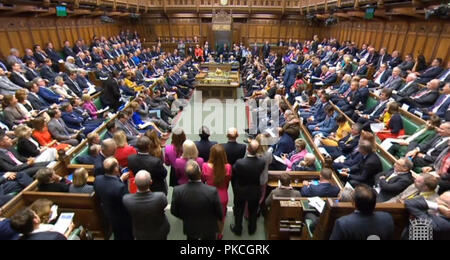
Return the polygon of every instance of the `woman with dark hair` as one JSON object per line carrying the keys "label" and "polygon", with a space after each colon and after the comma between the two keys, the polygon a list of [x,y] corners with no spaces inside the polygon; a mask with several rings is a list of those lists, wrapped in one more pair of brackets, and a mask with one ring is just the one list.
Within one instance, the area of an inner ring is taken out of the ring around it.
{"label": "woman with dark hair", "polygon": [[336,120],[338,125],[338,129],[337,129],[336,133],[331,133],[328,137],[321,140],[321,144],[325,146],[332,146],[336,147],[338,146],[338,142],[347,136],[351,131],[351,127],[346,118],[344,115],[339,115]]}
{"label": "woman with dark hair", "polygon": [[186,136],[182,128],[177,128],[173,130],[172,135],[172,141],[171,145],[167,146],[166,145],[165,152],[164,161],[166,165],[171,167],[169,184],[173,187],[177,185],[178,185],[178,181],[176,177],[175,168],[174,170],[175,163],[177,158],[180,158],[183,153],[183,144],[186,140]]}
{"label": "woman with dark hair", "polygon": [[39,142],[40,145],[43,146],[56,148],[58,150],[68,150],[71,146],[71,145],[64,143],[60,143],[56,140],[52,138],[51,134],[48,129],[47,124],[44,118],[40,117],[40,118],[35,119],[32,123],[34,130],[32,134],[32,137]]}
{"label": "woman with dark hair", "polygon": [[393,102],[389,104],[388,105],[388,106],[383,116],[382,115],[382,120],[385,125],[385,130],[383,130],[377,133],[378,138],[382,141],[383,141],[388,138],[397,138],[406,134],[403,125],[403,121],[400,112],[399,104],[397,102]]}
{"label": "woman with dark hair", "polygon": [[426,70],[427,66],[425,58],[423,54],[419,54],[415,59],[415,63],[413,68],[411,72],[420,72]]}
{"label": "woman with dark hair", "polygon": [[228,164],[226,152],[223,146],[219,144],[215,144],[217,145],[212,146],[210,152],[210,157],[208,162],[203,164],[202,169],[203,174],[202,178],[204,182],[209,185],[217,188],[223,211],[223,220],[219,222],[219,232],[218,239],[221,240],[223,236],[224,225],[225,221],[225,217],[227,212],[228,196],[228,189],[229,185],[232,175],[232,166]]}

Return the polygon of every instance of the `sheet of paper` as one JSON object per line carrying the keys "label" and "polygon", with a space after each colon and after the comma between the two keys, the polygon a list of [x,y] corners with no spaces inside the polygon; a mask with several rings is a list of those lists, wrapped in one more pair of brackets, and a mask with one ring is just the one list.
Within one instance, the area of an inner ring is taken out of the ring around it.
{"label": "sheet of paper", "polygon": [[54,230],[62,234],[63,234],[67,231],[71,224],[73,220],[75,213],[71,212],[73,213],[61,213],[60,218],[59,216],[58,220],[54,226]]}
{"label": "sheet of paper", "polygon": [[376,133],[381,131],[384,130],[385,126],[384,123],[373,123],[369,125],[371,126],[370,127],[372,131]]}
{"label": "sheet of paper", "polygon": [[325,205],[325,202],[319,197],[315,197],[311,198],[309,198],[308,197],[309,205],[314,208],[320,213],[322,213]]}
{"label": "sheet of paper", "polygon": [[401,108],[406,111],[408,111],[409,107],[409,105],[405,104],[403,104]]}
{"label": "sheet of paper", "polygon": [[348,182],[346,183],[344,188],[347,188],[351,190],[354,190],[353,186]]}
{"label": "sheet of paper", "polygon": [[275,159],[277,161],[285,165],[285,164],[284,160],[280,157],[276,155],[273,155],[273,156]]}

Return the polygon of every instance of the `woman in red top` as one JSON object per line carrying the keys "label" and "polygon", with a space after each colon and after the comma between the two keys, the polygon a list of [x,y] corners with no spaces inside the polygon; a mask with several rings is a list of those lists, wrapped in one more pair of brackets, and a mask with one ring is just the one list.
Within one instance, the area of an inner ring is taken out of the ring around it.
{"label": "woman in red top", "polygon": [[229,183],[231,179],[232,175],[232,166],[228,164],[226,152],[223,146],[218,143],[211,148],[210,153],[210,157],[208,163],[204,163],[202,167],[203,175],[203,179],[208,185],[216,187],[219,195],[220,200],[222,205],[224,218],[219,224],[219,234],[218,239],[222,240],[226,213],[227,213],[228,195],[228,191]]}
{"label": "woman in red top", "polygon": [[117,145],[117,149],[114,157],[118,160],[120,168],[121,167],[128,167],[128,157],[131,155],[137,154],[137,152],[134,147],[128,145],[127,140],[126,134],[122,131],[117,131],[114,135],[114,139]]}
{"label": "woman in red top", "polygon": [[202,48],[197,44],[195,50],[195,60],[198,62],[203,62],[204,60],[204,53]]}
{"label": "woman in red top", "polygon": [[63,143],[59,143],[58,141],[53,139],[47,127],[47,123],[46,123],[44,118],[43,117],[39,117],[33,121],[33,126],[34,130],[32,134],[32,137],[42,146],[50,147],[52,148],[56,148],[59,152],[59,150],[63,150],[65,151],[69,149],[70,149],[71,145]]}

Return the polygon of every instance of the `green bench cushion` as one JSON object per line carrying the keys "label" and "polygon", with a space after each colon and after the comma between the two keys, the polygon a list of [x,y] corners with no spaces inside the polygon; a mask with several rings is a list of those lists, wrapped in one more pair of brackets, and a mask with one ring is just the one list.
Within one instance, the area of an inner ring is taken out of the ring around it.
{"label": "green bench cushion", "polygon": [[375,107],[378,103],[378,101],[372,97],[369,97],[366,102],[366,104],[365,104],[367,109],[369,109]]}
{"label": "green bench cushion", "polygon": [[413,135],[420,127],[420,126],[413,122],[409,119],[403,116],[402,115],[403,122],[403,126],[407,135]]}
{"label": "green bench cushion", "polygon": [[101,102],[100,98],[98,98],[93,101],[93,102],[97,109],[100,110],[103,108],[102,102]]}
{"label": "green bench cushion", "polygon": [[383,172],[388,171],[391,169],[392,169],[393,166],[391,162],[385,158],[379,155],[378,155],[380,159],[382,164]]}

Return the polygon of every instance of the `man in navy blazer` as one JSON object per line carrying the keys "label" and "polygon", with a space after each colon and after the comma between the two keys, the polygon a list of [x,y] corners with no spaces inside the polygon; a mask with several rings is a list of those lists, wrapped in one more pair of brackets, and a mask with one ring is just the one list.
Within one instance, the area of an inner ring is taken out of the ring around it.
{"label": "man in navy blazer", "polygon": [[358,144],[360,139],[360,135],[362,130],[362,126],[357,123],[352,126],[352,128],[350,134],[338,142],[338,147],[330,146],[323,146],[333,159],[335,159],[341,156],[342,155],[346,156],[350,154],[354,151]]}
{"label": "man in navy blazer", "polygon": [[368,108],[361,112],[362,111],[355,111],[352,118],[354,122],[355,121],[363,125],[369,122],[374,122],[375,119],[379,119],[379,118],[386,108],[390,98],[391,98],[392,93],[393,92],[389,89],[384,88],[381,92],[380,95],[380,99],[377,103],[377,105],[370,108]]}
{"label": "man in navy blazer", "polygon": [[437,58],[432,61],[431,66],[424,71],[420,73],[419,73],[417,81],[418,82],[422,84],[425,84],[432,80],[436,78],[442,73],[443,69],[441,66],[442,62],[442,59],[438,58]]}
{"label": "man in navy blazer", "polygon": [[204,162],[208,162],[210,154],[210,150],[212,146],[213,146],[218,143],[217,142],[209,140],[210,135],[210,131],[208,127],[204,126],[202,126],[199,131],[200,141],[196,141],[195,144],[197,148],[199,153],[199,157],[203,158]]}
{"label": "man in navy blazer", "polygon": [[[409,213],[414,217],[420,219],[426,219],[431,220],[431,222],[433,233],[433,240],[450,240],[450,191],[447,191],[438,198],[436,202],[427,201],[424,197],[419,197],[414,199],[406,200],[405,202],[405,206]],[[430,210],[434,212],[436,213],[430,213]]]}
{"label": "man in navy blazer", "polygon": [[427,120],[434,114],[440,117],[441,118],[445,118],[445,114],[446,112],[450,106],[450,83],[446,83],[443,89],[443,91],[439,98],[436,101],[433,106],[430,107],[422,110],[423,115],[422,116],[423,119]]}
{"label": "man in navy blazer", "polygon": [[439,84],[440,84],[439,80],[435,79],[433,79],[427,83],[427,87],[423,89],[414,95],[413,96],[404,98],[399,100],[400,103],[405,103],[409,105],[413,108],[425,108],[430,107],[435,103],[439,96]]}
{"label": "man in navy blazer", "polygon": [[128,212],[123,203],[123,198],[128,192],[127,186],[124,182],[128,180],[129,176],[129,172],[120,176],[120,169],[118,161],[112,157],[108,157],[103,163],[105,174],[97,176],[94,183],[94,190],[100,201],[102,209],[106,218],[111,226],[113,231],[115,240],[134,240],[132,229],[132,221]]}
{"label": "man in navy blazer", "polygon": [[320,174],[320,179],[317,185],[312,182],[304,181],[303,186],[300,192],[301,192],[302,197],[337,197],[340,191],[339,187],[336,186],[331,183],[332,179],[332,170],[328,168],[323,168]]}
{"label": "man in navy blazer", "polygon": [[361,140],[358,148],[359,152],[363,155],[363,159],[360,163],[357,169],[352,170],[348,169],[344,169],[339,173],[342,177],[347,179],[350,184],[354,187],[360,184],[365,184],[371,186],[373,186],[375,182],[375,176],[382,172],[382,165],[378,155],[374,152],[374,148],[371,142],[365,140]]}
{"label": "man in navy blazer", "polygon": [[335,223],[329,240],[367,240],[371,239],[392,240],[394,237],[394,224],[393,217],[388,213],[380,211],[375,211],[377,194],[373,189],[366,185],[361,185],[356,187],[353,193],[355,212],[349,215],[341,217],[335,221]]}
{"label": "man in navy blazer", "polygon": [[284,84],[286,88],[286,92],[289,93],[290,87],[295,83],[296,77],[299,71],[298,66],[298,65],[289,61],[288,60],[288,64],[286,67],[284,78]]}

